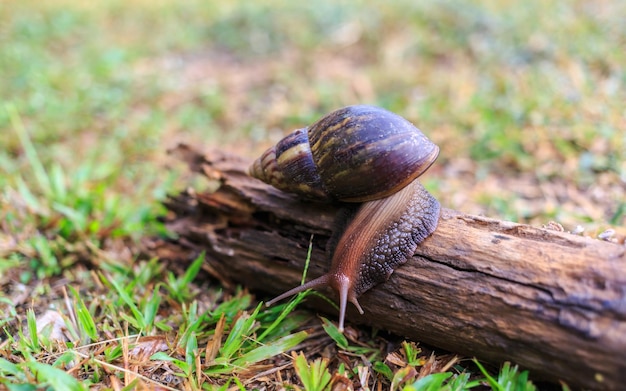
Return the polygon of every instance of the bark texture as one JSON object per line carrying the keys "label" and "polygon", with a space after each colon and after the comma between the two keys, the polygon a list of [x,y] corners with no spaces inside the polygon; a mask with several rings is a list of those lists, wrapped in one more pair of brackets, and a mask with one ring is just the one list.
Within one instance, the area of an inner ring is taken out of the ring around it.
{"label": "bark texture", "polygon": [[[570,386],[598,389],[620,389],[626,382],[626,246],[561,232],[461,213],[444,208],[437,230],[419,246],[411,260],[396,270],[388,281],[365,293],[359,300],[365,311],[363,317],[350,305],[346,322],[368,324],[417,341],[491,362],[511,361],[546,379],[566,381]],[[206,251],[208,269],[226,284],[235,282],[272,297],[299,284],[310,239],[314,233],[312,259],[307,280],[323,275],[328,267],[325,248],[338,207],[299,200],[247,176],[248,161],[216,152],[205,155],[185,146],[180,146],[173,151],[194,171],[216,181],[219,187],[215,192],[197,192],[190,190],[169,198],[166,204],[170,212],[166,222],[179,239],[169,245],[179,250]],[[337,313],[323,301],[309,300],[307,304],[321,311]]]}

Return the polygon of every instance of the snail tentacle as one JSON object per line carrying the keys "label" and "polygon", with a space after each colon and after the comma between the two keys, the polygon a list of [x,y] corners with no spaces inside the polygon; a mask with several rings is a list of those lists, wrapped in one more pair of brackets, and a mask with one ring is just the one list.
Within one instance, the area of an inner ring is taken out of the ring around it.
{"label": "snail tentacle", "polygon": [[279,301],[291,296],[309,289],[317,288],[329,285],[330,274],[326,274],[317,278],[306,283],[291,289],[276,297],[266,303],[267,308],[268,307]]}

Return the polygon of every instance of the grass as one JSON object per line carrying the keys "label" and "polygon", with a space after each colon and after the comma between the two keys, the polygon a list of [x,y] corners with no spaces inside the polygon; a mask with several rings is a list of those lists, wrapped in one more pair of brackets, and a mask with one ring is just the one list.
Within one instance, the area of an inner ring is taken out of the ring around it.
{"label": "grass", "polygon": [[403,389],[466,389],[472,387],[531,389],[526,373],[505,364],[495,376],[476,363],[422,350],[415,343],[361,329],[348,336],[337,333],[331,322],[294,309],[294,302],[265,310],[245,288],[224,289],[202,271],[202,257],[188,265],[176,265],[149,255],[149,239],[168,235],[160,223],[164,195],[197,184],[164,152],[179,141],[205,146],[218,145],[252,157],[292,128],[306,125],[331,109],[353,103],[378,104],[410,118],[442,148],[441,157],[423,181],[446,207],[539,225],[553,221],[591,236],[613,227],[618,241],[626,234],[626,136],[623,130],[626,83],[622,2],[481,2],[453,0],[385,4],[373,1],[300,3],[275,0],[229,2],[117,0],[87,4],[67,0],[27,1],[5,3],[0,9],[0,43],[4,49],[0,61],[0,283],[0,383],[11,389],[124,388],[160,385],[174,389],[247,389],[264,385],[318,391],[340,382]]}

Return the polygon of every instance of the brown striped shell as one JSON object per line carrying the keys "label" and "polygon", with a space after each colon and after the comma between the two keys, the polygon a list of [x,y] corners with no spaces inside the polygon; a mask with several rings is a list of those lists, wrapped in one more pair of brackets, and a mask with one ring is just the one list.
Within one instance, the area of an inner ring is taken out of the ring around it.
{"label": "brown striped shell", "polygon": [[400,190],[428,169],[438,156],[439,148],[411,123],[400,116],[378,107],[363,105],[343,107],[328,114],[309,127],[294,131],[265,152],[250,168],[251,175],[281,190],[311,198],[337,200],[349,202],[362,202],[383,198]]}

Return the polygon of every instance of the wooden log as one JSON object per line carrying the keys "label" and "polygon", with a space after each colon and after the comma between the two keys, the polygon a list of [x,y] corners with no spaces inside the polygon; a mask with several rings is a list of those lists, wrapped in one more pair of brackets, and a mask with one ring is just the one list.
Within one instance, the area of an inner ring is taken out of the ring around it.
{"label": "wooden log", "polygon": [[[626,246],[567,233],[466,214],[443,208],[437,231],[419,246],[413,258],[394,272],[389,281],[370,290],[358,299],[366,312],[362,316],[350,306],[347,317],[348,323],[368,324],[439,348],[493,362],[513,361],[540,378],[566,381],[570,386],[598,389],[618,389],[626,385]],[[167,220],[168,227],[178,235],[177,247],[206,251],[209,269],[225,282],[238,282],[251,289],[275,295],[299,284],[310,239],[313,233],[312,260],[307,280],[323,274],[329,266],[324,253],[337,206],[304,202],[245,175],[249,161],[215,152],[205,155],[183,145],[173,151],[195,171],[219,182],[218,191],[198,193],[190,190],[171,197],[166,203],[171,215]],[[321,311],[337,313],[327,302],[312,299],[306,303]]]}

